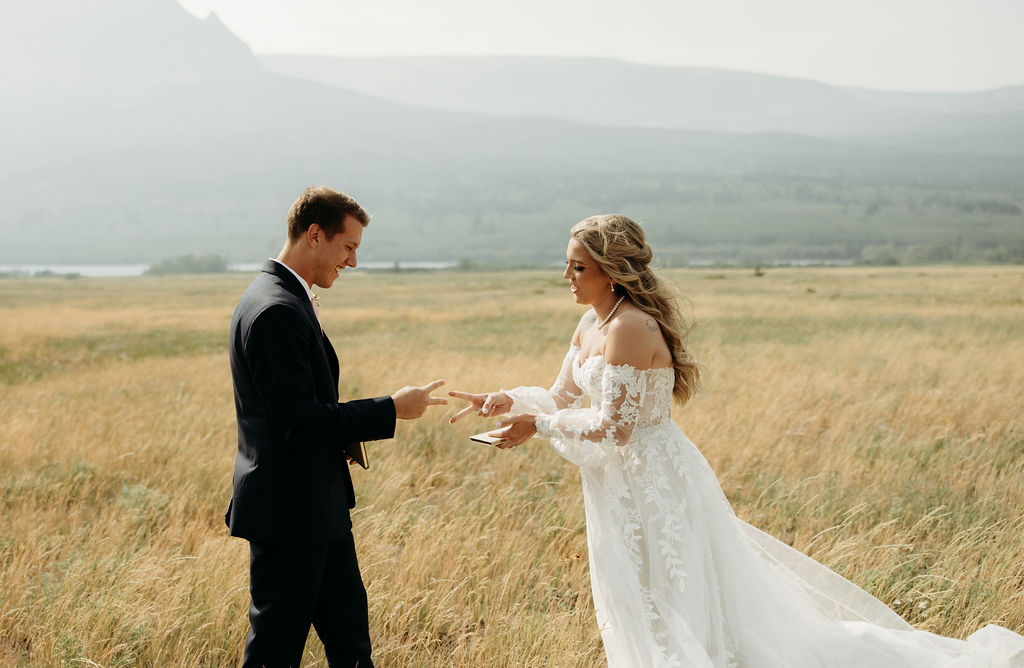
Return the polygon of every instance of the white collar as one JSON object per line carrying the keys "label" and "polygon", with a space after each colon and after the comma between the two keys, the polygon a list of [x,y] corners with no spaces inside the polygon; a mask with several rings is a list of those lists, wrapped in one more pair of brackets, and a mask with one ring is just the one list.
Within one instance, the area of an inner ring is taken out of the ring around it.
{"label": "white collar", "polygon": [[294,275],[299,282],[306,290],[308,298],[312,300],[314,297],[310,287],[305,280],[300,277],[295,270],[283,262],[275,258],[268,258],[271,260],[281,265]]}

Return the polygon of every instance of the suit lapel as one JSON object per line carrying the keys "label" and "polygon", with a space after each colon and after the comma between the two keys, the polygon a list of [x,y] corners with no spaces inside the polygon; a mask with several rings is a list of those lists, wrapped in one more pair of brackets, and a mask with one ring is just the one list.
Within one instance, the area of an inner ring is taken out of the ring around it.
{"label": "suit lapel", "polygon": [[268,259],[261,270],[278,278],[286,289],[298,298],[300,302],[305,304],[305,311],[310,325],[318,335],[316,339],[323,353],[323,358],[326,362],[334,381],[333,386],[334,400],[337,400],[337,389],[340,378],[340,366],[338,358],[333,346],[325,333],[320,326],[308,294],[305,288],[292,272],[275,260]]}

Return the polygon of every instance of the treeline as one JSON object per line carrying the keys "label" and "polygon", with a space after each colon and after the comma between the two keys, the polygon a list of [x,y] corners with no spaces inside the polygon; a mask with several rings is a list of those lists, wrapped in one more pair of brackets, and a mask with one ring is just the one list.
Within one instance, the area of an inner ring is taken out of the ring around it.
{"label": "treeline", "polygon": [[[987,177],[917,179],[906,175],[889,178],[843,175],[630,172],[548,173],[525,170],[516,172],[439,173],[414,179],[358,175],[329,182],[355,195],[374,216],[360,249],[360,260],[375,262],[463,262],[481,268],[547,266],[563,261],[568,230],[578,220],[598,213],[623,213],[643,222],[660,262],[666,265],[816,263],[865,264],[1024,263],[1024,175],[1010,172]],[[227,272],[229,262],[250,263],[277,253],[283,240],[282,215],[294,193],[283,189],[278,193],[259,192],[239,206],[221,189],[190,198],[188,211],[146,210],[157,218],[147,222],[164,230],[157,253],[168,256],[150,266],[149,275]],[[134,263],[155,256],[152,238],[137,234],[138,220],[106,221],[114,240],[96,246],[98,236],[84,232],[97,221],[80,220],[70,235],[78,235],[75,258],[47,260],[70,263],[86,255],[106,263]],[[24,226],[5,224],[0,215],[0,231],[4,236],[24,234]]]}
{"label": "treeline", "polygon": [[228,271],[228,262],[225,257],[215,254],[198,255],[190,254],[163,259],[153,264],[144,271],[144,275],[155,276],[194,274],[211,274],[224,273]]}
{"label": "treeline", "polygon": [[624,213],[642,221],[661,261],[668,265],[814,262],[864,264],[1024,263],[1024,192],[1004,179],[922,182],[907,178],[886,180],[842,176],[607,173],[542,179],[524,176],[496,183],[466,178],[459,184],[428,182],[373,193],[375,218],[363,256],[379,260],[450,260],[463,257],[480,266],[555,263],[564,255],[565,236],[574,222],[596,213]]}

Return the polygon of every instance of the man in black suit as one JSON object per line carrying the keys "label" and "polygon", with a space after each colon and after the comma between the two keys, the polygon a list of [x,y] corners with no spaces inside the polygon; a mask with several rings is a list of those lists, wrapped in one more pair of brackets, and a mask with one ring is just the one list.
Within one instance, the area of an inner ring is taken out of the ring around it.
{"label": "man in black suit", "polygon": [[372,668],[366,597],[355,554],[349,511],[355,504],[346,448],[349,444],[393,437],[396,420],[420,418],[428,406],[447,403],[429,393],[445,382],[439,380],[422,387],[404,387],[390,396],[338,402],[339,360],[320,324],[319,308],[311,291],[313,284],[328,289],[345,267],[356,267],[356,252],[369,216],[353,198],[322,186],[307,189],[292,205],[288,215],[288,239],[276,260],[269,260],[241,298],[231,321],[230,356],[238,430],[238,446],[233,479],[233,494],[225,519],[232,534],[250,541],[250,626],[242,667],[298,667],[311,623],[323,642],[330,666]]}

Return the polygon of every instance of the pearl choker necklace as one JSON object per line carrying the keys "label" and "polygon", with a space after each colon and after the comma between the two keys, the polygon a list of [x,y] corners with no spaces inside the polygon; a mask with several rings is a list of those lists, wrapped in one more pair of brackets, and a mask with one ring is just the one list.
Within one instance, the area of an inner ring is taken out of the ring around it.
{"label": "pearl choker necklace", "polygon": [[607,316],[598,324],[596,326],[597,329],[601,329],[611,318],[615,313],[617,309],[625,298],[621,295]]}

